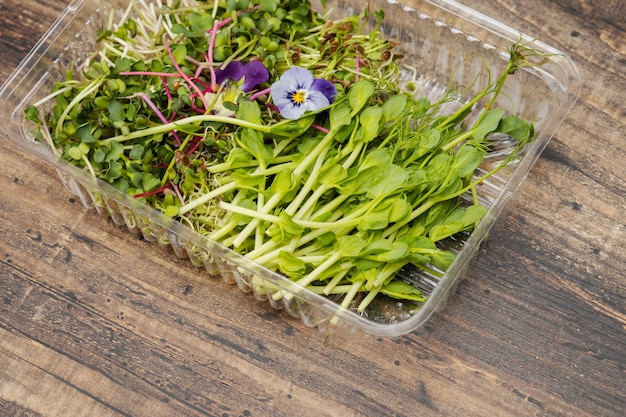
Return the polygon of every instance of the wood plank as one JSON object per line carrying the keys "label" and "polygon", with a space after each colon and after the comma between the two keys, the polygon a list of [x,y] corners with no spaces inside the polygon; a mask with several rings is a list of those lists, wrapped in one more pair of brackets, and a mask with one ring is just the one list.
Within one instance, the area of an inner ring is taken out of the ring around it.
{"label": "wood plank", "polygon": [[[444,309],[419,330],[398,339],[347,340],[322,334],[196,268],[87,209],[61,186],[53,169],[0,141],[0,415],[15,416],[273,416],[471,416],[620,417],[626,414],[626,276],[626,225],[624,218],[626,179],[626,110],[622,98],[626,85],[623,2],[570,0],[512,2],[476,0],[469,5],[564,50],[579,64],[584,80],[582,95],[489,237],[489,241]],[[5,64],[0,69],[2,83],[67,2],[52,0],[0,3],[0,51]]]}

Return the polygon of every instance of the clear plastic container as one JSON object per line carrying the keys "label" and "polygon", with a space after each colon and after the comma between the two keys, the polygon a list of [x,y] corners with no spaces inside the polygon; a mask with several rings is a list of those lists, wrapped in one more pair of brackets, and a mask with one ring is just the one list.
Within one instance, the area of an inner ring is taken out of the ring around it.
{"label": "clear plastic container", "polygon": [[[402,273],[429,297],[420,305],[385,298],[377,299],[362,316],[341,307],[334,301],[299,287],[281,275],[265,268],[201,236],[190,229],[113,188],[108,184],[57,158],[43,145],[34,141],[30,126],[23,118],[25,108],[50,92],[55,81],[62,79],[69,65],[95,49],[96,31],[111,9],[120,9],[115,0],[73,0],[0,90],[0,112],[7,123],[0,134],[14,145],[54,166],[63,184],[87,206],[161,247],[167,249],[205,269],[208,275],[231,283],[295,317],[325,333],[334,333],[351,338],[357,335],[396,337],[410,332],[424,324],[431,315],[444,307],[448,297],[465,274],[489,230],[526,176],[579,94],[581,82],[577,68],[565,54],[451,0],[412,0],[409,7],[395,1],[369,0],[370,10],[385,10],[383,33],[386,38],[397,40],[405,61],[415,68],[419,95],[435,99],[441,97],[452,76],[459,85],[467,87],[468,97],[488,83],[486,68],[493,74],[500,74],[508,58],[508,47],[516,41],[530,42],[534,49],[549,55],[548,62],[538,67],[524,69],[508,79],[498,105],[535,124],[537,139],[525,150],[523,158],[484,183],[479,189],[480,201],[489,207],[488,213],[471,235],[449,240],[447,246],[459,254],[441,279],[408,269]],[[333,11],[333,17],[359,13],[365,3],[360,0],[330,0],[326,3]],[[265,283],[264,287],[280,289],[292,295],[276,300],[269,294],[256,291],[257,283]],[[502,156],[494,155],[485,161],[498,161]],[[320,1],[314,1],[314,6],[321,10]]]}

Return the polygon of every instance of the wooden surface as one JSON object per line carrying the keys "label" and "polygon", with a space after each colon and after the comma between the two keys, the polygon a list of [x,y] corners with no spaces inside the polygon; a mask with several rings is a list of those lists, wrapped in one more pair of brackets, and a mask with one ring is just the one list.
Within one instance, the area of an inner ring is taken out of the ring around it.
{"label": "wooden surface", "polygon": [[[569,53],[579,66],[584,80],[581,98],[548,146],[515,200],[494,229],[487,245],[444,310],[413,334],[395,340],[375,339],[356,342],[326,336],[223,283],[205,278],[198,270],[143,241],[82,207],[62,186],[52,169],[0,141],[0,416],[231,416],[590,416],[626,416],[625,200],[626,180],[626,6],[622,0],[534,0],[516,1],[474,0],[466,4]],[[5,80],[65,6],[65,0],[0,0],[0,83]]]}

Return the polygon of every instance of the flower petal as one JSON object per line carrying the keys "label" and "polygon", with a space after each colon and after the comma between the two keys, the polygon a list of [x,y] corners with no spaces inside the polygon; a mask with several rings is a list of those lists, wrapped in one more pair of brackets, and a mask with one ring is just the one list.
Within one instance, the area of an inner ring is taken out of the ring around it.
{"label": "flower petal", "polygon": [[228,79],[236,81],[240,80],[242,78],[244,65],[238,61],[232,61],[223,68],[220,67],[219,66],[215,72],[217,84],[221,84]]}
{"label": "flower petal", "polygon": [[279,108],[280,112],[283,117],[287,119],[296,120],[300,118],[304,114],[307,109],[306,106],[301,105],[299,106],[292,103],[289,101],[281,105],[277,103],[276,104]]}
{"label": "flower petal", "polygon": [[307,99],[302,107],[306,107],[307,111],[308,110],[314,111],[327,106],[331,103],[327,96],[323,93],[319,91],[314,90],[310,90],[308,93]]}
{"label": "flower petal", "polygon": [[299,67],[292,67],[285,72],[280,78],[278,82],[286,84],[290,86],[292,91],[304,89],[305,90],[309,90],[314,81],[313,76],[311,72],[303,68]]}
{"label": "flower petal", "polygon": [[251,61],[244,65],[241,71],[241,77],[245,78],[241,88],[243,92],[249,92],[253,90],[256,86],[268,80],[269,78],[269,73],[267,69],[263,63],[259,61]]}
{"label": "flower petal", "polygon": [[276,92],[272,88],[272,95],[274,104],[278,107],[280,112],[283,117],[290,119],[297,119],[301,117],[303,113],[307,110],[306,106],[296,104],[292,101],[290,91],[285,91],[284,93]]}
{"label": "flower petal", "polygon": [[317,78],[312,82],[311,90],[320,92],[328,99],[328,104],[333,103],[336,97],[337,93],[336,87],[329,81],[325,79]]}

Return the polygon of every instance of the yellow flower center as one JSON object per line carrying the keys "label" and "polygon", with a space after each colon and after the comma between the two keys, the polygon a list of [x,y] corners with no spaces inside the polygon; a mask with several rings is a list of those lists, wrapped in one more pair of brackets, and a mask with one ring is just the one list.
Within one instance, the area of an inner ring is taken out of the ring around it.
{"label": "yellow flower center", "polygon": [[298,90],[291,94],[291,100],[294,104],[299,105],[303,104],[306,101],[307,97],[307,91],[305,90]]}

